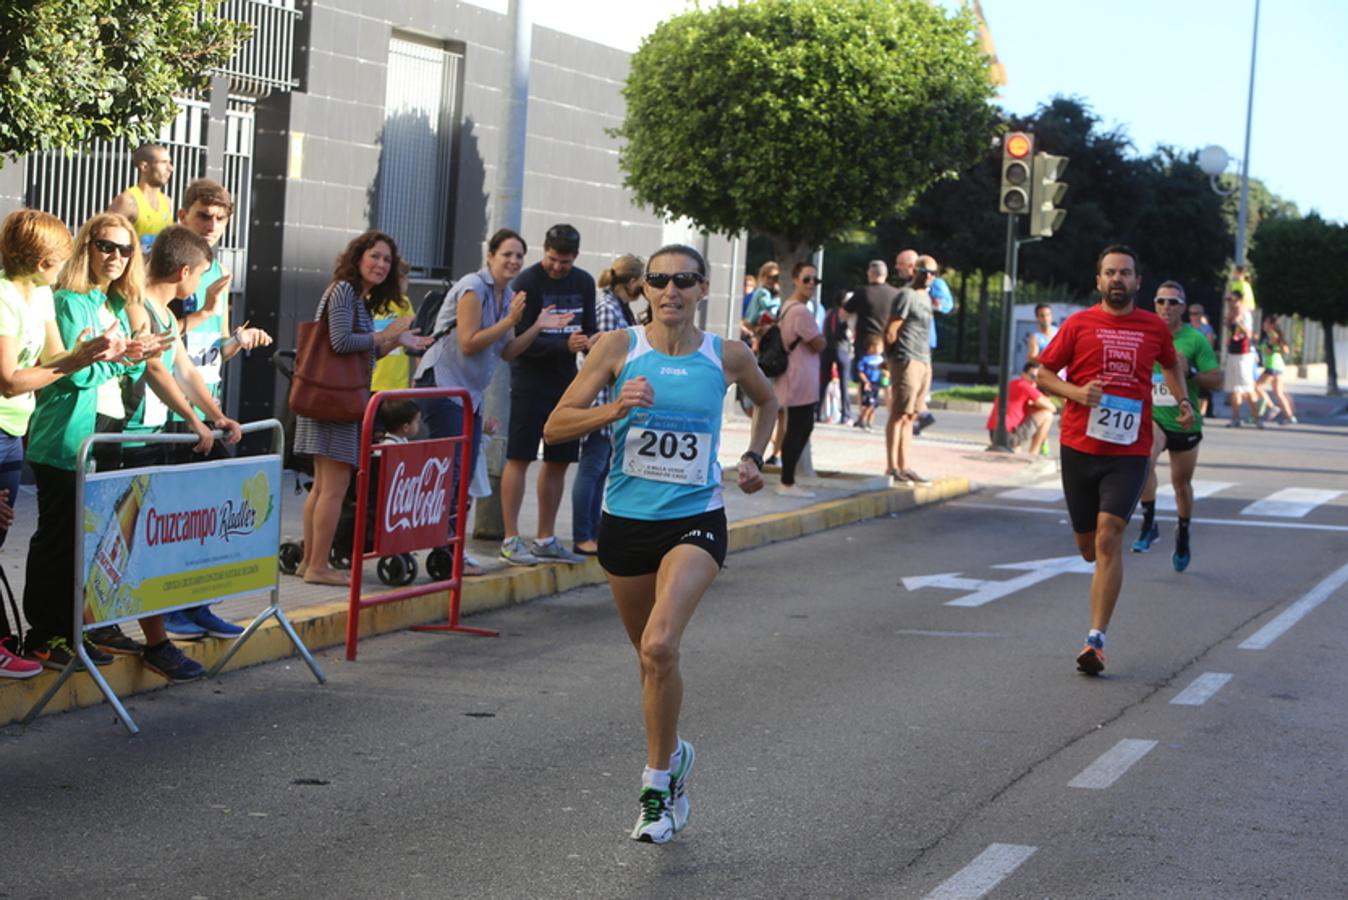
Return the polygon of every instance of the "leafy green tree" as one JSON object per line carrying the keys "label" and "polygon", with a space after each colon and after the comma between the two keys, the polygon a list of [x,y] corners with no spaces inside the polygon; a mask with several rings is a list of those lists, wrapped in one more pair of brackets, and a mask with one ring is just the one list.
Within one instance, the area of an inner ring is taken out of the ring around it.
{"label": "leafy green tree", "polygon": [[977,42],[975,20],[965,12],[950,14],[922,0],[754,0],[683,13],[660,24],[635,53],[623,92],[627,102],[625,122],[612,133],[625,140],[619,159],[637,201],[665,217],[686,217],[709,232],[730,234],[751,230],[771,238],[778,261],[799,260],[830,239],[887,214],[947,172],[963,168],[984,153],[994,124],[987,59]]}
{"label": "leafy green tree", "polygon": [[1259,225],[1250,254],[1250,261],[1259,275],[1258,297],[1261,309],[1278,314],[1296,314],[1320,323],[1323,329],[1325,357],[1328,370],[1329,393],[1338,395],[1336,358],[1334,352],[1333,325],[1348,323],[1348,238],[1348,226],[1324,221],[1314,212],[1303,218],[1265,218]]}
{"label": "leafy green tree", "polygon": [[92,139],[125,137],[133,143],[150,139],[177,115],[176,97],[205,88],[210,69],[225,65],[237,46],[250,35],[250,25],[218,18],[213,13],[220,0],[0,0],[0,159],[48,149],[74,147]]}

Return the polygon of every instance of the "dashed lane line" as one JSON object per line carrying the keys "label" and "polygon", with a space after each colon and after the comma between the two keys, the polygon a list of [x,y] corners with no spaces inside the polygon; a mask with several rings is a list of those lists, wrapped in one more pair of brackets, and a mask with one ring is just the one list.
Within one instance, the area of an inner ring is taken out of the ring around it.
{"label": "dashed lane line", "polygon": [[998,843],[993,843],[966,866],[941,884],[926,896],[926,900],[976,900],[985,896],[1035,853],[1038,848],[1030,846]]}
{"label": "dashed lane line", "polygon": [[1068,783],[1068,787],[1099,790],[1108,788],[1157,745],[1156,740],[1125,739],[1120,741]]}
{"label": "dashed lane line", "polygon": [[1194,706],[1202,705],[1234,677],[1229,673],[1220,673],[1208,672],[1200,675],[1183,690],[1168,702],[1172,704]]}

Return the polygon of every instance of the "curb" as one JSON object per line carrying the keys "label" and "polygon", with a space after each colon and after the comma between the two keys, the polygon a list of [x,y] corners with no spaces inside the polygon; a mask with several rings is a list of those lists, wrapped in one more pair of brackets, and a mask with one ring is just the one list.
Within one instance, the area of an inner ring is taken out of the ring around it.
{"label": "curb", "polygon": [[[945,478],[926,486],[874,490],[781,513],[774,513],[729,523],[729,551],[739,552],[849,524],[904,511],[965,495],[973,489],[967,478]],[[515,567],[466,581],[461,596],[460,616],[489,611],[606,581],[598,562],[593,557],[582,564]],[[360,613],[360,633],[363,638],[403,630],[413,625],[444,621],[449,608],[447,590],[365,609]],[[302,641],[313,652],[344,645],[347,616],[345,599],[288,610],[287,615]],[[235,655],[223,672],[297,656],[285,633],[273,618],[263,625]],[[163,679],[145,669],[136,658],[120,656],[99,671],[116,694],[122,699],[167,687]],[[18,721],[29,711],[57,676],[53,671],[26,680],[0,683],[0,726]],[[72,676],[44,708],[42,716],[100,704],[105,700],[91,678]],[[229,640],[207,638],[198,641],[177,643],[184,653],[209,669],[229,648]]]}

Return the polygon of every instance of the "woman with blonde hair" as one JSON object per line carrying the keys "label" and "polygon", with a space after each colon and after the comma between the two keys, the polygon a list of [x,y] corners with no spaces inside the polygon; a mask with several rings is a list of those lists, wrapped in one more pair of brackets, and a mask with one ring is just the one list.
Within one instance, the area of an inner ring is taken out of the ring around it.
{"label": "woman with blonde hair", "polygon": [[[65,224],[49,213],[23,208],[8,215],[0,227],[0,357],[0,499],[12,508],[17,504],[20,476],[24,461],[24,440],[36,402],[33,392],[99,360],[121,352],[123,346],[105,334],[82,342],[72,353],[64,350],[56,324],[51,286],[74,248],[72,238]],[[19,622],[11,633],[5,615],[0,612],[0,678],[26,678],[40,673],[42,665],[17,657]],[[0,527],[0,546],[4,543],[9,527]]]}
{"label": "woman with blonde hair", "polygon": [[[612,426],[606,425],[583,438],[577,473],[572,487],[573,551],[591,557],[598,552],[597,536],[602,510],[603,489],[610,465]],[[637,324],[630,304],[640,297],[645,264],[641,258],[630,253],[617,258],[610,267],[600,274],[597,285],[603,292],[596,306],[597,332],[588,338],[588,350],[594,347],[603,333],[627,328]],[[604,387],[591,405],[600,407],[610,401],[609,389]]]}
{"label": "woman with blonde hair", "polygon": [[[121,432],[127,416],[120,381],[143,371],[145,358],[159,354],[167,344],[162,338],[126,339],[122,347],[109,347],[94,361],[48,385],[39,393],[29,426],[28,459],[37,484],[38,524],[29,546],[23,606],[30,628],[25,640],[26,652],[52,668],[64,668],[76,653],[66,640],[74,628],[68,599],[76,566],[74,551],[76,464],[80,444],[93,432]],[[54,314],[61,348],[82,355],[88,338],[96,334],[113,342],[132,333],[126,306],[140,303],[145,267],[132,223],[119,214],[101,213],[85,222],[74,239],[73,253],[62,269],[54,299]],[[95,663],[104,665],[112,659],[86,638],[86,648]]]}

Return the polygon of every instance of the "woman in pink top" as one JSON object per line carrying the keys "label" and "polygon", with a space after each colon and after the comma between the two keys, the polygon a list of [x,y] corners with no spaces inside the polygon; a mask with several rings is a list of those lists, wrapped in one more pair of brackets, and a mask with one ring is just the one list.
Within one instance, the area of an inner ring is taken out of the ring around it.
{"label": "woman in pink top", "polygon": [[782,473],[777,493],[787,496],[812,497],[814,493],[795,485],[795,468],[812,433],[820,391],[820,355],[826,342],[807,303],[815,293],[819,280],[815,266],[808,262],[797,262],[792,271],[793,293],[781,306],[778,319],[783,345],[789,349],[789,363],[786,372],[775,381],[776,398],[786,414],[786,425],[781,447]]}

